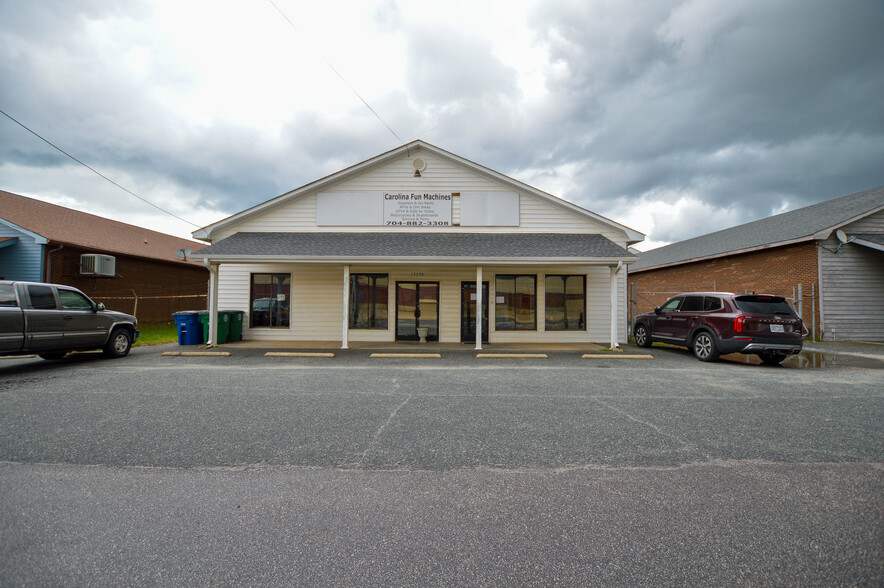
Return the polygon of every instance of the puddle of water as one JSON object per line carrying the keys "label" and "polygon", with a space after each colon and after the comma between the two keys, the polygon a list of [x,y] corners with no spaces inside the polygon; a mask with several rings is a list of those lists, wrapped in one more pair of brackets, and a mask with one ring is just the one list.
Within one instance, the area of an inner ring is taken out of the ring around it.
{"label": "puddle of water", "polygon": [[[840,354],[805,351],[789,357],[780,365],[785,368],[810,369],[826,369],[852,367],[856,367],[872,369],[884,369],[884,358],[875,358]],[[722,360],[737,363],[752,365],[763,365],[759,357],[755,355],[729,354],[721,357]]]}

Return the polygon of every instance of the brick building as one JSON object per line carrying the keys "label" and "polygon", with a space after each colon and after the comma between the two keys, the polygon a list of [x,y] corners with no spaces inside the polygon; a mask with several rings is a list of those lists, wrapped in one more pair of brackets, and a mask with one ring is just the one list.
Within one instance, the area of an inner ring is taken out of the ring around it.
{"label": "brick building", "polygon": [[680,242],[639,254],[637,263],[629,267],[628,281],[632,316],[649,311],[673,295],[689,291],[762,292],[784,296],[797,309],[815,338],[884,341],[884,186],[868,190]]}
{"label": "brick building", "polygon": [[203,263],[179,258],[175,252],[182,249],[198,250],[206,244],[176,237],[6,192],[0,190],[0,279],[55,282],[74,286],[111,309],[135,314],[142,323],[171,321],[171,313],[181,310],[206,308],[208,272]]}

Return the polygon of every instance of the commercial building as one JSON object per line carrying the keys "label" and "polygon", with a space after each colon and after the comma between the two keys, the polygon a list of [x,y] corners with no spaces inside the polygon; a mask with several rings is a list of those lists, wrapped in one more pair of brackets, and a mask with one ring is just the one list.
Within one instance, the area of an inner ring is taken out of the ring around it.
{"label": "commercial building", "polygon": [[345,349],[352,342],[432,341],[483,344],[506,343],[600,342],[616,346],[627,334],[625,265],[636,259],[626,248],[645,236],[620,224],[427,143],[417,140],[277,197],[195,232],[193,237],[213,243],[192,256],[204,260],[210,271],[209,309],[245,311],[243,339],[270,341],[336,341]]}

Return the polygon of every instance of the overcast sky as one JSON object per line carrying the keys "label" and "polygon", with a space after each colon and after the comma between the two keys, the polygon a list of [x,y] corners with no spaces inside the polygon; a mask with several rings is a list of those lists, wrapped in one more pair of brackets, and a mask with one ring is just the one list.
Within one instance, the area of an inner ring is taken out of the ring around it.
{"label": "overcast sky", "polygon": [[[880,0],[700,0],[466,1],[384,0],[311,2],[274,0],[296,29],[266,0],[0,0],[0,109],[126,188],[200,227],[402,144],[351,91],[353,87],[404,142],[419,138],[646,233],[646,249],[884,184],[884,3]],[[187,237],[196,227],[161,213],[85,169],[0,115],[0,189]]]}

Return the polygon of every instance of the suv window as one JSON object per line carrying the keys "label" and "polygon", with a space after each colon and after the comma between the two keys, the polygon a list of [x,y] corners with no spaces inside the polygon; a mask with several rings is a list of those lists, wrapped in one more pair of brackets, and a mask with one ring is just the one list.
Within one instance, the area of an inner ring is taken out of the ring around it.
{"label": "suv window", "polygon": [[682,299],[681,297],[677,297],[667,301],[664,305],[660,307],[661,312],[671,312],[675,311],[678,307]]}
{"label": "suv window", "polygon": [[784,298],[775,296],[746,295],[735,297],[735,304],[739,310],[750,313],[767,314],[777,314],[796,315]]}
{"label": "suv window", "polygon": [[703,311],[714,311],[723,309],[723,304],[721,298],[712,296],[705,296],[704,299],[704,304]]}
{"label": "suv window", "polygon": [[680,309],[681,312],[695,312],[703,310],[703,296],[686,296],[682,305]]}
{"label": "suv window", "polygon": [[47,286],[37,285],[28,285],[28,292],[32,308],[37,309],[56,309],[57,307],[54,294],[51,288]]}
{"label": "suv window", "polygon": [[18,304],[13,284],[0,284],[0,306],[10,306],[17,307]]}
{"label": "suv window", "polygon": [[73,309],[92,310],[92,303],[83,295],[77,292],[62,289],[58,289],[59,300],[63,309]]}

